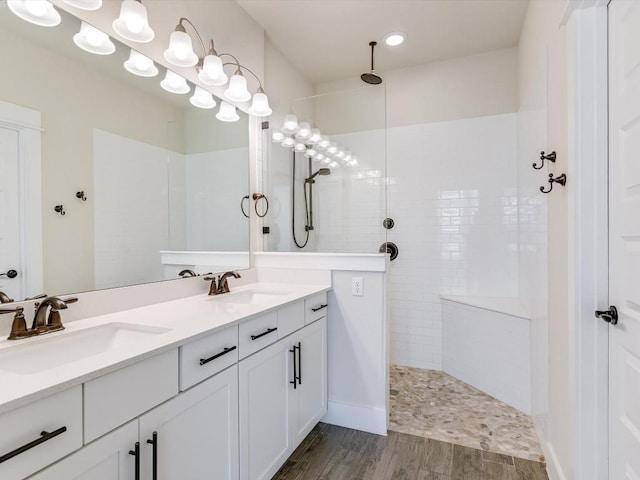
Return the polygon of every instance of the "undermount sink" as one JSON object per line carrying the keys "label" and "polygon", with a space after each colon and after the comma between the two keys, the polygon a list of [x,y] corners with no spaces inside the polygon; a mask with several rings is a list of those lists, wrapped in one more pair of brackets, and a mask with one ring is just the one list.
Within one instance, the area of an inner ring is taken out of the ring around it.
{"label": "undermount sink", "polygon": [[287,294],[289,292],[261,290],[248,290],[240,292],[225,294],[216,300],[225,303],[255,305],[266,303],[276,300]]}
{"label": "undermount sink", "polygon": [[40,373],[104,353],[110,350],[133,345],[140,341],[169,331],[171,329],[120,323],[110,323],[71,332],[62,332],[52,337],[44,336],[26,344],[9,347],[0,351],[0,370],[18,374],[31,374]]}

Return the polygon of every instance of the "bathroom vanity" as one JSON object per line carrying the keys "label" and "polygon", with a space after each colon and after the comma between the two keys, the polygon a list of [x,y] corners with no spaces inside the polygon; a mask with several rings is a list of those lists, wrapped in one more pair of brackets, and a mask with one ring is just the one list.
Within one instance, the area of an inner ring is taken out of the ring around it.
{"label": "bathroom vanity", "polygon": [[40,480],[97,479],[270,479],[327,410],[327,285],[253,284],[242,286],[227,294],[214,296],[199,295],[71,322],[64,331],[26,340],[0,342],[0,478],[8,480],[31,478]]}

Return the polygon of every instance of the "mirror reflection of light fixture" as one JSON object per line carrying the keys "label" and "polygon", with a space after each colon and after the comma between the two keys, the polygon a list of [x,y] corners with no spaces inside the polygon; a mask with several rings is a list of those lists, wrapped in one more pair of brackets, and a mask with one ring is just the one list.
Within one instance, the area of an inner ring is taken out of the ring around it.
{"label": "mirror reflection of light fixture", "polygon": [[125,69],[131,73],[143,77],[154,77],[158,75],[159,71],[152,60],[144,55],[132,49],[128,60],[124,62]]}
{"label": "mirror reflection of light fixture", "polygon": [[[170,35],[169,48],[164,51],[164,58],[173,65],[180,67],[192,67],[197,65],[200,60],[194,51],[191,36],[187,34],[183,22],[187,22],[195,29],[190,21],[183,17]],[[202,41],[196,29],[196,33],[201,43]]]}
{"label": "mirror reflection of light fixture", "polygon": [[40,26],[52,27],[61,24],[61,17],[59,13],[48,0],[7,0],[7,5],[11,11],[20,18],[30,23]]}
{"label": "mirror reflection of light fixture", "polygon": [[102,4],[102,0],[62,0],[66,3],[76,8],[84,10],[97,10],[101,8]]}
{"label": "mirror reflection of light fixture", "polygon": [[190,99],[190,103],[195,106],[199,108],[206,109],[213,109],[217,104],[213,97],[211,93],[196,85],[194,95]]}
{"label": "mirror reflection of light fixture", "polygon": [[171,93],[180,94],[186,94],[190,92],[190,88],[185,79],[171,70],[167,70],[165,77],[160,84],[163,89]]}
{"label": "mirror reflection of light fixture", "polygon": [[236,107],[224,101],[221,101],[219,110],[216,116],[217,119],[224,122],[234,122],[239,120],[239,116],[236,110]]}
{"label": "mirror reflection of light fixture", "polygon": [[322,139],[321,132],[318,128],[313,128],[311,131],[308,141],[308,143],[315,145],[319,143]]}
{"label": "mirror reflection of light fixture", "polygon": [[298,131],[296,134],[296,138],[305,141],[308,139],[311,133],[311,128],[308,122],[300,122]]}
{"label": "mirror reflection of light fixture", "polygon": [[290,137],[286,137],[281,144],[282,147],[289,148],[293,148],[295,145],[295,141],[294,139]]}
{"label": "mirror reflection of light fixture", "polygon": [[149,25],[146,7],[141,2],[141,0],[123,0],[121,5],[120,16],[114,21],[112,25],[115,32],[122,37],[128,40],[140,43],[147,43],[152,41],[155,35],[154,32]]}
{"label": "mirror reflection of light fixture", "polygon": [[283,133],[278,131],[274,131],[272,134],[272,141],[275,143],[280,143],[284,140],[284,136],[285,137]]}
{"label": "mirror reflection of light fixture", "polygon": [[287,114],[284,119],[282,128],[281,129],[282,132],[289,135],[297,133],[299,129],[297,118],[295,114]]}
{"label": "mirror reflection of light fixture", "polygon": [[73,36],[74,43],[80,48],[90,53],[101,55],[109,55],[115,52],[116,48],[115,46],[107,34],[89,24],[82,21],[80,31]]}

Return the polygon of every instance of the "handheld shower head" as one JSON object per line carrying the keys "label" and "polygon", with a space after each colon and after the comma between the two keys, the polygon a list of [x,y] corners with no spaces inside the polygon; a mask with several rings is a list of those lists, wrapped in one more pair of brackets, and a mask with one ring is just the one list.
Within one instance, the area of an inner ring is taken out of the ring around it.
{"label": "handheld shower head", "polygon": [[326,176],[331,174],[331,170],[328,168],[320,168],[319,170],[314,173],[309,177],[305,179],[305,183],[310,183],[314,182],[314,178],[319,175]]}

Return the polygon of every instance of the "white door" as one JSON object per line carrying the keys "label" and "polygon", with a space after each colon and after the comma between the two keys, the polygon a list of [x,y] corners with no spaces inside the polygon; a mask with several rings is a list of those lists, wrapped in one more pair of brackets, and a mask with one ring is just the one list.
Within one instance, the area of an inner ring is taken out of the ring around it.
{"label": "white door", "polygon": [[292,396],[291,407],[291,422],[293,430],[293,446],[299,445],[327,411],[327,354],[326,341],[327,333],[326,329],[327,321],[325,317],[296,333],[293,337],[293,345],[299,347],[296,351],[297,359],[296,365],[299,381],[295,390],[289,389]]}
{"label": "white door", "polygon": [[0,291],[12,298],[18,300],[24,297],[21,287],[21,281],[20,277],[10,278],[5,274],[10,270],[16,270],[20,276],[20,238],[18,200],[19,189],[18,154],[19,136],[18,131],[0,127]]}
{"label": "white door", "polygon": [[134,456],[129,453],[135,451],[135,445],[138,440],[138,421],[133,421],[76,452],[50,467],[33,476],[28,480],[132,480],[136,478],[135,471],[136,465]]}
{"label": "white door", "polygon": [[291,342],[286,338],[241,361],[239,367],[240,423],[240,472],[242,480],[270,480],[293,450],[291,440],[289,421],[289,388],[293,388],[289,382],[293,379],[289,359],[291,355],[289,351]]}
{"label": "white door", "polygon": [[610,62],[610,230],[610,303],[618,308],[619,316],[618,324],[610,327],[609,338],[609,426],[610,430],[609,473],[610,480],[640,479],[640,3],[636,0],[613,0],[609,6],[610,40],[609,50]]}
{"label": "white door", "polygon": [[[190,479],[197,480],[238,480],[238,371],[235,365],[220,373],[152,410],[140,418],[140,443],[142,451],[142,478],[164,480]],[[153,452],[156,448],[156,465],[154,466]],[[153,475],[154,467],[157,476]]]}

